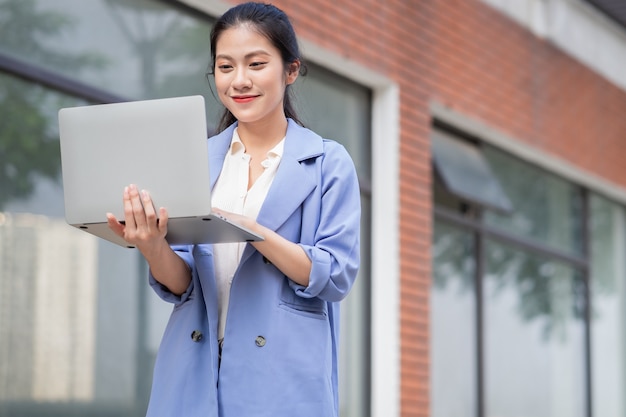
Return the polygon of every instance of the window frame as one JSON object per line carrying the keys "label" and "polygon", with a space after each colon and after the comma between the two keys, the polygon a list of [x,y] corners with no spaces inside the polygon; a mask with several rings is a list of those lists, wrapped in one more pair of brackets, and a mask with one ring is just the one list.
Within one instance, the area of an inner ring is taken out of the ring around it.
{"label": "window frame", "polygon": [[[433,220],[462,229],[471,234],[474,241],[474,250],[473,257],[476,264],[474,271],[475,299],[476,305],[475,317],[476,339],[476,417],[486,416],[485,369],[485,333],[484,324],[485,320],[484,305],[483,282],[486,269],[485,246],[487,241],[503,244],[513,248],[566,264],[581,274],[583,287],[584,310],[583,317],[584,322],[583,351],[584,371],[585,417],[593,417],[592,351],[591,323],[592,298],[590,292],[591,259],[590,248],[590,190],[566,177],[565,180],[580,189],[582,198],[581,227],[582,250],[578,255],[554,248],[532,239],[514,235],[483,222],[483,213],[489,209],[473,202],[460,200],[464,206],[463,210],[458,211],[438,205],[433,200]],[[469,134],[458,128],[446,118],[445,122],[434,117],[432,127],[433,131],[442,131],[464,141],[464,136]],[[433,187],[440,181],[434,174]],[[505,150],[500,149],[514,157],[519,156]],[[478,135],[472,133],[471,137],[474,141]],[[548,170],[551,175],[556,174]]]}

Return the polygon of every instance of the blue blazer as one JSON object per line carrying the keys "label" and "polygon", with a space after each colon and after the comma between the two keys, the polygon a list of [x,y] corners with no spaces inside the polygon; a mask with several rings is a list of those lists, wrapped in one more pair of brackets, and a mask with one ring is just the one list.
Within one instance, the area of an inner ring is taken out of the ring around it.
{"label": "blue blazer", "polygon": [[[147,415],[151,417],[282,417],[338,417],[337,370],[339,327],[339,301],[346,297],[356,277],[359,265],[360,215],[360,197],[357,174],[350,156],[342,145],[325,139],[289,120],[283,155],[274,180],[256,220],[291,241],[299,243],[313,262],[309,285],[305,288],[287,278],[252,246],[247,245],[232,283],[221,363],[218,357],[217,331],[218,317],[212,244],[174,248],[192,269],[192,282],[183,296],[175,296],[150,276],[150,283],[161,298],[175,305],[164,333],[155,364],[151,396]],[[208,140],[212,186],[220,173],[235,125]]]}

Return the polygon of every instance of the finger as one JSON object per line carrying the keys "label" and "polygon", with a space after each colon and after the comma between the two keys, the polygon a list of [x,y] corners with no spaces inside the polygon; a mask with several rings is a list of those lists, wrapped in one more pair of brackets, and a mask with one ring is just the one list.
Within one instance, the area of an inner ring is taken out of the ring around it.
{"label": "finger", "polygon": [[211,211],[215,214],[222,217],[225,217],[225,212],[220,209],[216,208],[212,208]]}
{"label": "finger", "polygon": [[136,228],[135,218],[134,217],[132,203],[130,197],[130,190],[128,186],[124,188],[123,201],[124,212],[125,222],[126,227],[132,229]]}
{"label": "finger", "polygon": [[159,231],[165,234],[167,233],[167,231],[168,219],[169,219],[167,210],[163,207],[162,206],[159,210],[159,218],[158,227]]}
{"label": "finger", "polygon": [[110,229],[117,235],[123,238],[124,236],[124,232],[125,226],[119,222],[115,216],[111,213],[106,214],[107,218],[107,222]]}
{"label": "finger", "polygon": [[129,188],[129,192],[130,202],[132,208],[132,212],[136,228],[141,228],[146,227],[147,222],[146,220],[146,216],[139,192],[135,184],[131,184]]}
{"label": "finger", "polygon": [[141,195],[142,203],[147,223],[147,225],[150,229],[154,227],[156,229],[158,225],[157,216],[155,208],[150,195],[146,190],[142,190],[140,194]]}

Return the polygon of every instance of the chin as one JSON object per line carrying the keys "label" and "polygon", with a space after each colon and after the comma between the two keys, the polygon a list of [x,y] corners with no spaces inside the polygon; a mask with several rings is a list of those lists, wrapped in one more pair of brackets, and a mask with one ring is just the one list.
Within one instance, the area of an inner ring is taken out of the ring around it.
{"label": "chin", "polygon": [[264,117],[260,116],[247,114],[240,112],[234,112],[230,111],[235,117],[238,121],[240,123],[249,124],[261,121],[265,119]]}

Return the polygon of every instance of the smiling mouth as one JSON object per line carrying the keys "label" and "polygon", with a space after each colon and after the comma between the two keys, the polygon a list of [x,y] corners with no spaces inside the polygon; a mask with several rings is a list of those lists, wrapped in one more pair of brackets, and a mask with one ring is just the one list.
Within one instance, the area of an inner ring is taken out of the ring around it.
{"label": "smiling mouth", "polygon": [[247,103],[254,100],[257,96],[236,96],[232,97],[233,100],[234,101],[238,103]]}

